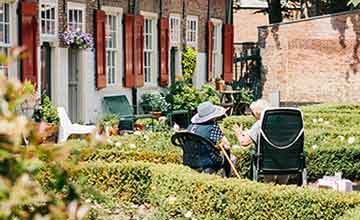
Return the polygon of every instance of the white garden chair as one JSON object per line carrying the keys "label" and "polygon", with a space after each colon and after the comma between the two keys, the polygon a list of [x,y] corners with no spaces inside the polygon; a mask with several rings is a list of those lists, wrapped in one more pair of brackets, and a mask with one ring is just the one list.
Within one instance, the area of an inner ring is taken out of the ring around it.
{"label": "white garden chair", "polygon": [[59,116],[60,120],[59,133],[58,141],[59,143],[67,140],[70,135],[73,134],[89,134],[95,131],[97,126],[87,125],[73,124],[69,118],[64,108],[62,107],[58,107],[57,109]]}

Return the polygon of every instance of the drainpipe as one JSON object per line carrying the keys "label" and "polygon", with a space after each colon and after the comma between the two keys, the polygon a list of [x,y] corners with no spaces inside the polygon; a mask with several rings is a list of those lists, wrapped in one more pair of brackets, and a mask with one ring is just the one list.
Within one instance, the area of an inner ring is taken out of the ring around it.
{"label": "drainpipe", "polygon": [[182,3],[183,3],[182,12],[182,16],[184,20],[184,22],[180,22],[183,24],[182,29],[183,36],[182,41],[182,49],[184,49],[186,45],[186,24],[187,26],[186,17],[186,13],[187,15],[186,9],[186,5],[185,1],[187,0],[183,0]]}
{"label": "drainpipe", "polygon": [[[159,53],[157,57],[158,57],[158,77],[157,81],[159,82],[160,85],[161,66],[161,60],[160,58],[161,48],[160,44],[161,40],[161,34],[162,33],[158,32],[158,53]],[[161,30],[161,24],[160,22],[162,18],[163,14],[163,1],[161,0],[159,2],[160,5],[159,6],[160,11],[159,14],[158,26],[158,30],[162,31]]]}
{"label": "drainpipe", "polygon": [[210,0],[208,0],[207,11],[207,17],[208,17],[206,25],[207,29],[206,35],[206,39],[205,50],[207,51],[207,55],[206,66],[207,71],[205,75],[205,82],[209,81],[208,80],[209,66],[209,55],[210,57],[209,50],[209,46],[208,48],[209,43],[207,41],[209,40],[209,36],[208,23],[209,22],[211,17],[210,14]]}
{"label": "drainpipe", "polygon": [[[132,89],[132,104],[134,112],[134,114],[136,114],[138,113],[137,98],[138,90],[136,86],[134,86]],[[129,8],[130,10],[135,16],[138,15],[139,11],[138,13],[138,0],[132,0],[132,7]],[[137,78],[137,74],[136,73],[134,79],[135,85],[136,85]],[[134,33],[133,39],[135,43],[136,41],[136,36]],[[133,22],[134,29],[134,31],[136,27],[135,25],[136,23],[134,18],[134,24]]]}

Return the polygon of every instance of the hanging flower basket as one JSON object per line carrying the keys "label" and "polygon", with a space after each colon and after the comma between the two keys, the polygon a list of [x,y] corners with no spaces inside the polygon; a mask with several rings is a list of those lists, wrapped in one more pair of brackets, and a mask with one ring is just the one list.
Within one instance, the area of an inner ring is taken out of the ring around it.
{"label": "hanging flower basket", "polygon": [[74,31],[68,30],[60,34],[60,37],[66,45],[70,48],[78,49],[82,49],[93,48],[94,42],[93,43],[93,38],[90,34],[80,31]]}

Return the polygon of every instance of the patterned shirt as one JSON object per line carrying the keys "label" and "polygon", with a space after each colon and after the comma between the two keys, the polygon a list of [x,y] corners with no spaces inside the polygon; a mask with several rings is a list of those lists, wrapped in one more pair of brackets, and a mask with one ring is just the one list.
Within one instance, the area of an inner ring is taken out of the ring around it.
{"label": "patterned shirt", "polygon": [[217,124],[214,124],[212,128],[211,127],[210,135],[210,139],[214,144],[218,144],[224,136],[224,134],[220,128]]}

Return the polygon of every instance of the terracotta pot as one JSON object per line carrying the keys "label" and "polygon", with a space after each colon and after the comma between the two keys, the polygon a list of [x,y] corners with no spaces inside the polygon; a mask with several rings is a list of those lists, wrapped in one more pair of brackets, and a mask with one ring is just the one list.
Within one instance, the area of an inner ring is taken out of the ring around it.
{"label": "terracotta pot", "polygon": [[135,130],[140,131],[144,131],[145,129],[145,125],[143,124],[136,124],[134,125],[135,129]]}
{"label": "terracotta pot", "polygon": [[36,128],[37,134],[37,138],[39,143],[56,143],[57,141],[59,128],[58,124],[43,122],[41,122],[37,124],[37,130]]}
{"label": "terracotta pot", "polygon": [[216,81],[215,82],[216,90],[220,91],[224,91],[225,84],[223,80],[218,80]]}
{"label": "terracotta pot", "polygon": [[161,112],[152,112],[152,114],[154,117],[155,118],[158,120],[161,116]]}

